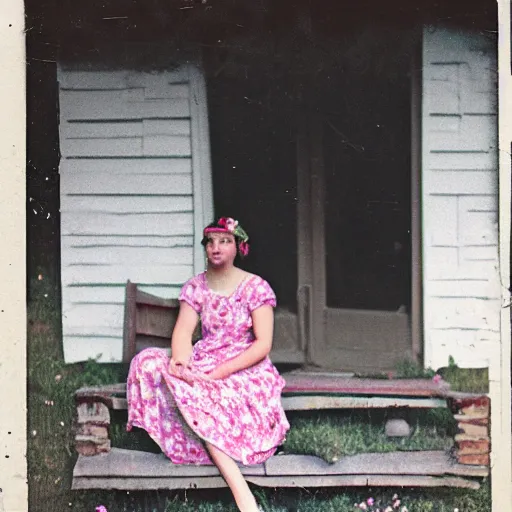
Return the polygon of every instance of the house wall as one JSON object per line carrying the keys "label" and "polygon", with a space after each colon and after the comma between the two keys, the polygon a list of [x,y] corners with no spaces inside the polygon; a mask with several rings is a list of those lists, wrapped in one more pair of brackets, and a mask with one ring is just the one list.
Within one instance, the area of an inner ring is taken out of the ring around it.
{"label": "house wall", "polygon": [[500,335],[500,289],[498,267],[497,67],[496,60],[496,42],[492,37],[440,27],[425,27],[423,45],[422,161],[424,328],[424,345],[425,365],[435,368],[447,365],[449,356],[453,356],[457,364],[468,367],[490,366],[499,361]]}
{"label": "house wall", "polygon": [[101,355],[100,361],[120,361],[122,350],[124,287],[127,279],[142,285],[141,289],[166,297],[177,297],[181,285],[195,273],[201,271],[204,259],[198,239],[202,228],[213,216],[205,87],[201,73],[195,66],[184,66],[173,71],[153,73],[123,70],[84,70],[74,66],[61,66],[58,72],[60,111],[61,260],[64,354],[67,363]]}

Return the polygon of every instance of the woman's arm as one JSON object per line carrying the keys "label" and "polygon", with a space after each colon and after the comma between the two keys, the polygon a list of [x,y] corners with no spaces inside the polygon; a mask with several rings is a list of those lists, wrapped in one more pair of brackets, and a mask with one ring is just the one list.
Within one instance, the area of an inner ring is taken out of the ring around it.
{"label": "woman's arm", "polygon": [[195,310],[187,303],[183,301],[180,304],[180,308],[177,320],[172,334],[171,345],[171,363],[177,363],[187,365],[192,353],[192,336],[198,322],[199,317]]}
{"label": "woman's arm", "polygon": [[270,352],[272,347],[273,329],[273,308],[269,305],[264,305],[252,311],[253,329],[255,338],[250,347],[241,354],[234,358],[223,363],[209,373],[209,377],[213,379],[220,379],[225,378],[235,372],[251,367],[266,357]]}

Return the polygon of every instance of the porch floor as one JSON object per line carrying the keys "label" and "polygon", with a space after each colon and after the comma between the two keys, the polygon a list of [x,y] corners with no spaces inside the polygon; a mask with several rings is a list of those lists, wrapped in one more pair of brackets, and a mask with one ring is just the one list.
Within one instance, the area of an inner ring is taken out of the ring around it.
{"label": "porch floor", "polygon": [[[263,464],[251,466],[240,466],[248,482],[267,487],[386,486],[435,487],[439,486],[478,489],[480,485],[478,478],[488,477],[488,468],[484,466],[470,466],[458,464],[445,451],[420,451],[414,452],[370,453],[346,456],[332,465],[317,457],[306,455],[275,455]],[[226,487],[215,465],[175,465],[163,455],[131,450],[113,448],[109,453],[90,457],[80,455],[73,471],[73,489],[108,489],[135,490],[210,488]]]}

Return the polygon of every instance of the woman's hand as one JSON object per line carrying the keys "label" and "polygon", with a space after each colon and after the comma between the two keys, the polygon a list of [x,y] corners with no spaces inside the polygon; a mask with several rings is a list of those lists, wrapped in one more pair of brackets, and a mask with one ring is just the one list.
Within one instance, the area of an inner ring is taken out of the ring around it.
{"label": "woman's hand", "polygon": [[191,365],[187,361],[183,361],[175,360],[171,358],[169,365],[169,373],[174,376],[192,385],[194,381],[210,381],[215,379],[209,374],[205,373],[192,369]]}
{"label": "woman's hand", "polygon": [[188,361],[180,360],[176,360],[172,358],[171,357],[169,365],[168,370],[170,374],[179,378],[182,378],[184,371],[184,370],[189,369],[189,366]]}

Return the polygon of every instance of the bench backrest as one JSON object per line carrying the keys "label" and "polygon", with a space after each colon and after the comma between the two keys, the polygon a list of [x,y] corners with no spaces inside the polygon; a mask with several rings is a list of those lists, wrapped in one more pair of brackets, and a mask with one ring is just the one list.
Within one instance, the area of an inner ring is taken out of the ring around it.
{"label": "bench backrest", "polygon": [[[139,352],[145,348],[154,347],[170,349],[172,332],[176,323],[179,311],[179,301],[175,299],[165,299],[139,290],[137,284],[128,280],[126,286],[123,337],[123,362],[129,362]],[[200,326],[198,325],[193,337],[193,342],[200,337]]]}

